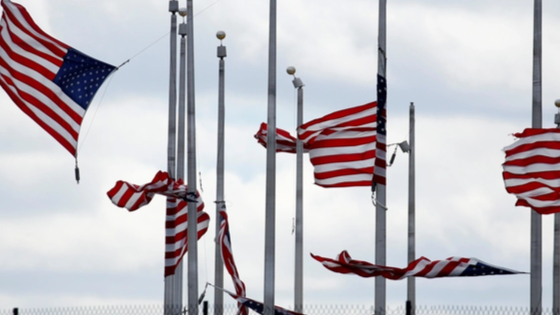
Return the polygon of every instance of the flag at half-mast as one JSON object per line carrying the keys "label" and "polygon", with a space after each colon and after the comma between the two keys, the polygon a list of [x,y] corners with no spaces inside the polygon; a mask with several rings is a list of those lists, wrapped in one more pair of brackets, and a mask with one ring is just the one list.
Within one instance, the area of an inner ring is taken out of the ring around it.
{"label": "flag at half-mast", "polygon": [[353,274],[363,277],[375,277],[380,276],[392,280],[400,280],[409,277],[437,278],[442,277],[463,277],[518,274],[524,274],[526,273],[510,269],[489,264],[475,258],[455,257],[451,257],[444,260],[431,261],[425,257],[421,257],[413,261],[406,268],[399,268],[372,264],[366,261],[356,260],[352,259],[347,251],[343,251],[334,259],[327,258],[311,254],[313,258],[323,264],[324,267],[336,273]]}
{"label": "flag at half-mast", "polygon": [[[373,102],[336,111],[306,123],[298,127],[298,137],[303,142],[304,152],[309,152],[311,162],[314,167],[315,184],[324,187],[342,187],[371,186],[374,172],[374,166],[376,154],[377,102]],[[296,153],[296,139],[285,130],[277,128],[276,138],[277,152]],[[262,123],[259,130],[254,136],[265,148],[267,143],[266,123]]]}
{"label": "flag at half-mast", "polygon": [[104,81],[117,68],[111,65],[95,59],[50,36],[38,27],[24,7],[9,0],[0,0],[3,11],[0,23],[0,84],[15,104],[75,157],[77,153],[77,143],[82,120],[94,96]]}
{"label": "flag at half-mast", "polygon": [[337,111],[305,123],[298,128],[298,136],[309,149],[310,160],[314,167],[315,184],[324,187],[342,187],[371,186],[374,170],[374,164],[376,159],[377,119],[377,101]]}
{"label": "flag at half-mast", "polygon": [[199,239],[205,234],[208,229],[210,218],[208,214],[203,211],[204,204],[199,193],[194,194],[188,193],[187,186],[183,184],[182,179],[176,180],[172,179],[167,172],[159,171],[155,176],[151,182],[143,185],[137,185],[122,181],[118,181],[112,189],[107,192],[107,195],[116,206],[128,209],[130,211],[134,211],[145,205],[149,204],[156,194],[167,196],[166,234],[165,243],[165,267],[164,276],[173,275],[177,266],[188,249],[188,202],[196,202],[197,206],[197,239]]}
{"label": "flag at half-mast", "polygon": [[[199,193],[197,191],[196,196],[192,196],[194,200],[182,198],[168,197],[167,200],[165,229],[165,263],[164,276],[174,275],[177,267],[188,250],[188,202],[196,202],[197,238],[198,241],[208,230],[210,219],[209,215],[204,210],[204,204]],[[180,179],[178,182],[181,183]]]}
{"label": "flag at half-mast", "polygon": [[[246,288],[244,283],[241,279],[233,257],[233,251],[231,241],[228,218],[226,207],[224,202],[220,202],[219,206],[220,224],[218,235],[218,244],[220,247],[221,258],[227,270],[231,277],[237,296],[244,297],[246,296]],[[237,315],[247,315],[248,313],[247,308],[240,302],[238,306],[238,310]]]}
{"label": "flag at half-mast", "polygon": [[541,129],[527,128],[523,132],[513,134],[517,139],[514,143],[504,148],[506,157],[503,165],[503,178],[507,192],[517,197],[516,206],[530,207],[540,214],[560,213],[560,129],[553,128],[547,129]]}

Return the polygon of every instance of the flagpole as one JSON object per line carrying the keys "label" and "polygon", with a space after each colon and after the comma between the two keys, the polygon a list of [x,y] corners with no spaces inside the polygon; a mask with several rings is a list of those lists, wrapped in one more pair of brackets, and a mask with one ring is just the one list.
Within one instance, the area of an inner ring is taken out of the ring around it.
{"label": "flagpole", "polygon": [[[216,195],[216,239],[218,241],[221,222],[221,217],[220,210],[224,201],[224,133],[225,118],[224,91],[225,63],[224,59],[227,55],[226,51],[226,47],[221,44],[226,35],[224,31],[218,31],[216,35],[220,42],[220,46],[217,47],[217,56],[219,59],[219,83],[218,106],[218,123],[217,172]],[[215,272],[214,307],[214,315],[221,315],[223,312],[223,291],[217,288],[223,288],[223,264],[220,245],[216,244],[215,251]]]}
{"label": "flagpole", "polygon": [[[410,144],[409,153],[409,180],[408,187],[409,191],[408,202],[408,262],[409,264],[416,259],[415,255],[415,110],[414,103],[411,102],[409,112],[409,140]],[[415,313],[416,300],[415,281],[415,277],[408,277],[407,282],[407,315],[414,315]]]}
{"label": "flagpole", "polygon": [[276,141],[275,137],[276,133],[276,5],[276,0],[270,0],[269,36],[268,77],[268,108],[267,131],[267,142],[266,193],[265,228],[265,250],[264,283],[264,315],[274,315],[275,273],[275,217],[276,161]]}
{"label": "flagpole", "polygon": [[[534,210],[531,213],[531,252],[530,305],[532,314],[542,314],[542,216]],[[534,0],[534,31],[533,54],[533,83],[532,124],[532,128],[542,128],[542,64],[541,60],[542,52],[542,0]]]}
{"label": "flagpole", "polygon": [[[184,19],[186,12],[183,8],[178,12],[183,18],[183,23],[179,24],[180,46],[179,82],[178,124],[177,139],[177,179],[184,179],[185,175],[185,95],[185,87],[186,77],[185,73],[186,45],[186,27],[187,25]],[[174,308],[182,310],[183,305],[182,301],[183,283],[183,260],[177,264],[175,271],[174,290]]]}
{"label": "flagpole", "polygon": [[552,315],[560,315],[560,253],[560,213],[554,213],[554,234],[553,257],[553,310]]}
{"label": "flagpole", "polygon": [[[170,64],[169,87],[168,138],[168,173],[170,177],[175,178],[176,168],[175,159],[176,161],[176,133],[177,87],[176,79],[177,61],[177,18],[176,13],[179,11],[178,0],[169,0],[169,11],[171,14],[170,29]],[[172,275],[164,278],[164,296],[165,314],[170,314],[170,310],[173,305],[173,284],[175,279],[175,275]]]}
{"label": "flagpole", "polygon": [[[194,62],[194,21],[193,0],[187,0],[187,12],[188,16],[187,31],[187,126],[187,136],[188,144],[187,159],[188,193],[192,194],[196,194],[197,190],[196,163],[196,132],[195,105]],[[188,218],[190,218],[187,223],[188,233],[188,299],[188,314],[198,314],[198,274],[197,225],[197,204],[194,202],[188,202]]]}
{"label": "flagpole", "polygon": [[[294,311],[301,313],[303,312],[303,143],[298,137],[296,140],[296,203],[295,226],[295,268],[294,291]],[[293,84],[296,89],[298,94],[297,99],[297,127],[301,126],[303,123],[303,87],[304,85],[300,78],[295,77],[296,68],[292,67],[287,67],[287,73],[294,76]]]}
{"label": "flagpole", "polygon": [[[386,265],[386,185],[377,183],[376,188],[376,217],[375,252],[375,261],[377,265]],[[378,53],[378,74],[386,79],[386,0],[379,0]],[[386,279],[383,277],[375,277],[375,315],[385,315],[386,305]]]}
{"label": "flagpole", "polygon": [[[560,315],[560,213],[554,213],[554,226],[553,261],[553,308],[552,315]],[[557,107],[559,112],[555,116],[555,122],[558,128],[560,128],[560,99],[555,101],[555,106]]]}

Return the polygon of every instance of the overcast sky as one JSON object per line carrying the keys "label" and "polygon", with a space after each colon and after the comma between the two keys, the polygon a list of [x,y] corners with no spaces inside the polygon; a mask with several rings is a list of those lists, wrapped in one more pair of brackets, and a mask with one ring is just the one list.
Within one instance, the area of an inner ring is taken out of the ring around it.
{"label": "overcast sky", "polygon": [[[40,27],[58,39],[87,54],[116,66],[131,60],[103,84],[86,114],[79,140],[80,185],[74,181],[74,158],[0,91],[0,309],[118,304],[163,304],[164,197],[155,197],[151,204],[133,213],[114,206],[105,194],[119,179],[138,184],[149,182],[158,170],[167,170],[167,129],[169,50],[169,23],[168,0],[77,1],[73,0],[13,0],[25,6]],[[515,197],[506,193],[502,179],[503,148],[514,141],[512,134],[530,126],[532,97],[533,1],[509,0],[482,1],[392,0],[387,5],[388,144],[407,140],[409,103],[416,105],[416,254],[434,260],[455,256],[475,257],[495,265],[530,272],[530,209],[514,206]],[[214,258],[218,61],[216,31],[226,31],[226,154],[225,189],[234,255],[249,298],[263,300],[266,152],[252,137],[267,118],[268,38],[269,1],[194,0],[194,20],[197,157],[199,187],[212,221],[208,233],[198,242],[200,293],[206,282],[213,283]],[[296,127],[296,93],[285,67],[293,66],[304,83],[304,121],[376,99],[378,1],[357,0],[338,1],[286,0],[278,2],[277,126],[293,132]],[[345,248],[356,259],[375,262],[375,213],[369,188],[322,188],[313,184],[312,167],[304,157],[304,302],[311,304],[345,304],[374,305],[374,280],[329,272],[307,254],[334,257]],[[417,280],[417,305],[478,305],[529,306],[530,275],[507,276]],[[286,307],[293,305],[295,182],[295,155],[277,155],[276,228],[276,304]],[[387,204],[387,265],[398,267],[407,266],[408,155],[398,152],[395,163],[388,169]],[[560,61],[556,57],[560,49],[560,2],[544,0],[543,7],[543,127],[554,127],[554,100],[560,97]],[[551,307],[553,216],[543,216],[543,308]],[[387,281],[387,306],[403,306],[406,299],[406,281]],[[225,287],[234,289],[228,276],[224,278]]]}

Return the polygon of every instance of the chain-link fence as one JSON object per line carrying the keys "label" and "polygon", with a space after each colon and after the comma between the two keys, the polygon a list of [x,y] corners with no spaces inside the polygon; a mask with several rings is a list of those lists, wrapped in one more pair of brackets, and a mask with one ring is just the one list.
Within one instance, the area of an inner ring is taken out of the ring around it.
{"label": "chain-link fence", "polygon": [[[163,315],[167,314],[176,315],[185,315],[189,312],[184,308],[164,309],[164,305],[113,305],[109,306],[62,307],[56,308],[24,308],[0,309],[0,315]],[[539,313],[530,311],[529,307],[491,306],[443,306],[417,306],[414,313],[416,315],[529,315],[533,314],[546,315],[558,315],[558,312],[554,313],[549,309],[544,309]],[[375,315],[373,305],[326,305],[305,305],[303,313],[307,315]],[[406,315],[406,310],[404,306],[398,306],[392,307],[388,306],[384,315]],[[237,309],[237,304],[230,304],[223,307],[222,315],[236,315]],[[214,309],[209,304],[199,306],[199,314],[214,315]],[[249,309],[249,315],[258,314]]]}

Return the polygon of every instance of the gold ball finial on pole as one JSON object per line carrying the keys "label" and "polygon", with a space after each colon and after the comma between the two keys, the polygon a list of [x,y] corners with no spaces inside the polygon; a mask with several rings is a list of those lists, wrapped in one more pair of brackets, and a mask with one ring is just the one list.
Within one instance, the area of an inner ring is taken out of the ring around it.
{"label": "gold ball finial on pole", "polygon": [[178,13],[182,18],[184,24],[185,22],[185,18],[187,15],[187,8],[183,7],[181,9],[180,7]]}
{"label": "gold ball finial on pole", "polygon": [[286,70],[288,74],[293,75],[295,74],[296,70],[296,68],[292,66],[288,66]]}
{"label": "gold ball finial on pole", "polygon": [[294,85],[294,87],[299,89],[300,88],[304,86],[304,85],[300,78],[299,78],[295,76],[296,70],[296,68],[292,66],[288,66],[290,67],[287,67],[286,71],[288,74],[293,76],[295,78],[291,81]]}
{"label": "gold ball finial on pole", "polygon": [[216,36],[220,41],[220,46],[218,46],[217,51],[217,57],[221,58],[222,59],[227,56],[226,49],[226,47],[222,45],[222,40],[226,37],[226,33],[224,31],[220,30],[216,32]]}
{"label": "gold ball finial on pole", "polygon": [[556,115],[555,113],[554,121],[557,126],[557,128],[560,128],[560,99],[556,99],[554,103],[555,105],[558,109],[558,113]]}

